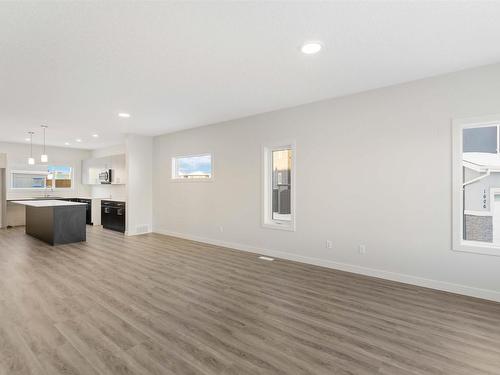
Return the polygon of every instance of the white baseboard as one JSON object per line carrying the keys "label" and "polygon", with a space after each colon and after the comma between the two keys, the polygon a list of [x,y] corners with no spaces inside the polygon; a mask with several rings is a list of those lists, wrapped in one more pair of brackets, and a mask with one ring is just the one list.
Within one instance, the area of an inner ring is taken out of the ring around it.
{"label": "white baseboard", "polygon": [[153,228],[154,233],[172,236],[190,240],[229,248],[242,251],[265,255],[275,258],[279,258],[334,269],[364,275],[393,281],[444,291],[492,301],[500,302],[500,292],[498,291],[477,288],[463,285],[398,273],[394,272],[327,260],[318,258],[314,258],[280,251],[255,247],[247,245],[229,242],[176,232],[158,228]]}

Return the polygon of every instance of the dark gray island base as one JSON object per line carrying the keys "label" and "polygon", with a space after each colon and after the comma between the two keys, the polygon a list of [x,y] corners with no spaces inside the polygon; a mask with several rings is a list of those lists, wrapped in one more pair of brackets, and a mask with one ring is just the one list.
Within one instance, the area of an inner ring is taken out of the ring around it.
{"label": "dark gray island base", "polygon": [[15,203],[25,205],[26,209],[26,233],[51,245],[58,245],[86,241],[86,204],[80,203],[57,201],[42,201],[28,202],[16,201]]}

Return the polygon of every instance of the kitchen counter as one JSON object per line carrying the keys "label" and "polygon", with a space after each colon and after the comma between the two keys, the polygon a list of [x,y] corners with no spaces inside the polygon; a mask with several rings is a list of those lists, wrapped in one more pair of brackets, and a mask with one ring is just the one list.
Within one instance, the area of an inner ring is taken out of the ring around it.
{"label": "kitchen counter", "polygon": [[75,206],[79,205],[86,206],[86,203],[71,202],[67,201],[59,200],[18,200],[14,201],[10,201],[11,203],[23,205],[33,207],[48,207],[69,206]]}
{"label": "kitchen counter", "polygon": [[86,241],[86,220],[87,204],[83,203],[63,201],[61,200],[19,200],[9,202],[25,207],[26,225],[26,233],[51,245],[65,244]]}
{"label": "kitchen counter", "polygon": [[118,202],[126,202],[126,199],[122,199],[120,198],[116,199],[114,198],[98,197],[76,196],[72,196],[68,197],[36,197],[14,198],[10,198],[6,200],[7,202],[22,201],[29,201],[50,200],[59,200],[76,199],[97,200],[102,200]]}
{"label": "kitchen counter", "polygon": [[24,198],[14,198],[5,200],[8,202],[21,201],[26,201],[45,200],[52,200],[65,199],[67,198],[59,197],[28,197]]}

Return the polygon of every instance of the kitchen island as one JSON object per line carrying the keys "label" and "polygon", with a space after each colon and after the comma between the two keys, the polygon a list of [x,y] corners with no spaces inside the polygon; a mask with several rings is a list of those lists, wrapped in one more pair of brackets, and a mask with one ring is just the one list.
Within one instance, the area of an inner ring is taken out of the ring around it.
{"label": "kitchen island", "polygon": [[26,212],[26,233],[51,245],[55,245],[86,241],[86,204],[59,200],[19,200],[10,202],[25,206]]}

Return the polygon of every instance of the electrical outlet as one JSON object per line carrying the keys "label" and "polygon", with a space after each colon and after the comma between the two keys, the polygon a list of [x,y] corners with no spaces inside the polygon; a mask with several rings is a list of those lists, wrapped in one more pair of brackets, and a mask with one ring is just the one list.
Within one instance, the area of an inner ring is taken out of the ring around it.
{"label": "electrical outlet", "polygon": [[333,244],[331,240],[327,240],[326,243],[326,248],[331,249],[333,248]]}
{"label": "electrical outlet", "polygon": [[219,230],[221,233],[224,232],[224,227],[223,226],[219,226]]}
{"label": "electrical outlet", "polygon": [[359,253],[362,254],[366,254],[366,245],[361,244],[360,246],[359,244]]}

